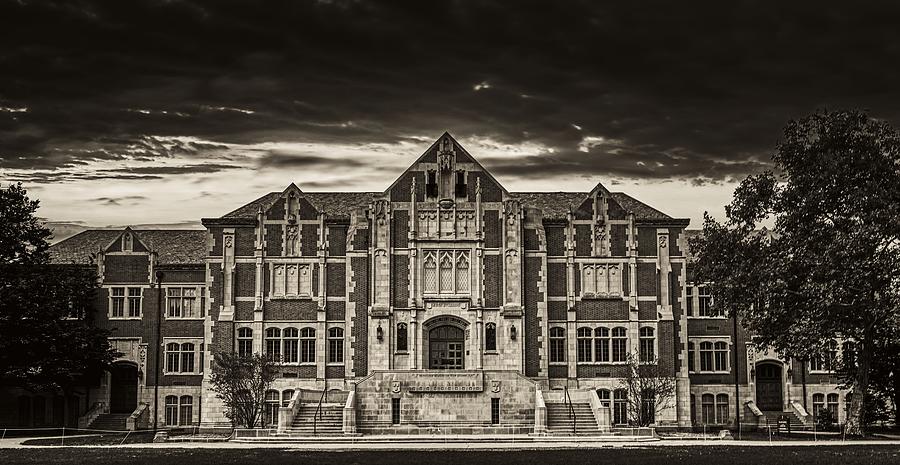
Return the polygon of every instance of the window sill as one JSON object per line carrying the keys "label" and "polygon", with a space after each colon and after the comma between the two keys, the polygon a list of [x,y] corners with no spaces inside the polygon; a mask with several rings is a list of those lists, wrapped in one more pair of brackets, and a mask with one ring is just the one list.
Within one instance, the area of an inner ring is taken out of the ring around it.
{"label": "window sill", "polygon": [[496,350],[487,350],[482,353],[485,355],[499,355],[499,352]]}
{"label": "window sill", "polygon": [[135,320],[142,320],[142,317],[109,317],[108,319],[112,321]]}
{"label": "window sill", "polygon": [[689,374],[708,375],[726,375],[731,374],[730,370],[726,370],[728,371],[699,371],[689,372]]}
{"label": "window sill", "polygon": [[164,319],[167,320],[198,321],[202,321],[206,319],[203,317],[171,317],[168,316]]}
{"label": "window sill", "polygon": [[690,315],[686,317],[689,319],[706,320],[726,320],[729,318],[726,316],[694,316]]}
{"label": "window sill", "polygon": [[620,361],[622,362],[576,362],[577,365],[600,366],[601,365],[618,365],[623,366],[629,364],[625,361]]}
{"label": "window sill", "polygon": [[559,361],[561,362],[549,362],[549,365],[552,366],[568,366],[568,363],[564,361]]}
{"label": "window sill", "polygon": [[313,296],[309,295],[287,295],[283,296],[270,296],[269,300],[313,300]]}
{"label": "window sill", "polygon": [[835,375],[836,373],[835,371],[829,370],[809,370],[808,374],[823,375]]}
{"label": "window sill", "polygon": [[164,371],[163,376],[200,376],[204,373],[186,372],[165,372]]}
{"label": "window sill", "polygon": [[620,295],[610,294],[605,295],[601,294],[581,294],[581,300],[622,300],[624,296]]}
{"label": "window sill", "polygon": [[397,350],[399,351],[395,351],[395,355],[409,355],[409,351],[403,350],[401,351]]}
{"label": "window sill", "polygon": [[344,362],[329,362],[325,364],[327,365],[325,366],[336,366],[343,367],[345,366]]}

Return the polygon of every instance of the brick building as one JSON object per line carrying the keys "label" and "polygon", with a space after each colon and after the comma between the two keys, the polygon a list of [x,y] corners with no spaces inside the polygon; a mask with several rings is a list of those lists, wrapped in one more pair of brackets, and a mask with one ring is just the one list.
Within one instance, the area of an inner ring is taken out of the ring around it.
{"label": "brick building", "polygon": [[[837,354],[828,354],[810,370],[797,362],[752,350],[742,328],[732,341],[732,321],[715,313],[703,286],[691,282],[685,218],[680,220],[599,183],[591,192],[509,192],[447,133],[443,135],[383,192],[309,193],[294,185],[266,195],[220,217],[203,219],[204,231],[87,231],[54,245],[51,252],[56,263],[96,263],[102,280],[97,324],[112,329],[111,342],[124,354],[107,376],[77,399],[82,422],[133,427],[152,425],[153,401],[157,400],[159,426],[228,426],[221,404],[207,384],[213,352],[266,353],[279,363],[279,375],[267,397],[266,423],[283,431],[306,431],[311,410],[321,403],[333,417],[318,427],[346,433],[474,432],[483,431],[526,433],[569,428],[565,400],[572,400],[580,428],[603,430],[627,422],[624,391],[620,390],[629,354],[656,365],[675,380],[677,393],[671,404],[654,412],[657,427],[733,426],[738,403],[743,423],[757,424],[769,416],[788,415],[808,424],[815,407],[836,407],[846,399],[828,365]],[[16,406],[0,409],[5,424],[36,425],[52,416],[52,402],[37,403],[37,395],[19,393]],[[742,398],[735,403],[735,375]]]}

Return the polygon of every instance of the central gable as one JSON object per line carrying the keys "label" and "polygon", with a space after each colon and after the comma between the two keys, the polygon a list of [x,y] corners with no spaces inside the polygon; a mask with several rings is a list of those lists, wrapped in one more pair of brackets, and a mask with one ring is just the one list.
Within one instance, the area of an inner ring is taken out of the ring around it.
{"label": "central gable", "polygon": [[446,131],[413,163],[404,171],[384,193],[393,202],[407,202],[411,200],[414,192],[416,202],[464,201],[471,202],[475,201],[476,189],[480,187],[483,202],[499,202],[508,197],[509,193],[490,173]]}

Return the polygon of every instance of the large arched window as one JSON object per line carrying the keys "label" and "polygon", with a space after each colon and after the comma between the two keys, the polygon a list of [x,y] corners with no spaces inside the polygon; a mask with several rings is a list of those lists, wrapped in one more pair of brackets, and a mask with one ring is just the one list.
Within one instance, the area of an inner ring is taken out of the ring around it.
{"label": "large arched window", "polygon": [[295,390],[291,389],[288,389],[283,391],[281,395],[282,401],[282,407],[288,407],[290,402],[295,394]]}
{"label": "large arched window", "polygon": [[832,421],[837,422],[838,420],[839,396],[837,393],[829,393],[826,398],[827,402],[827,406],[830,416],[831,414]]}
{"label": "large arched window", "polygon": [[627,330],[623,327],[617,327],[612,329],[612,362],[623,362],[627,361],[627,356],[628,352],[627,347]]}
{"label": "large arched window", "polygon": [[729,401],[729,396],[723,393],[716,395],[716,422],[719,424],[727,424],[729,421],[730,406]]}
{"label": "large arched window", "polygon": [[592,329],[587,327],[577,328],[577,360],[579,363],[588,362],[592,362]]}
{"label": "large arched window", "polygon": [[166,367],[165,371],[171,373],[175,373],[180,372],[180,345],[173,342],[166,344]]}
{"label": "large arched window", "polygon": [[642,327],[639,331],[639,356],[641,362],[650,363],[655,362],[655,332],[654,328],[646,327]]}
{"label": "large arched window", "polygon": [[598,389],[597,392],[601,405],[610,409],[612,400],[610,391],[606,389]]}
{"label": "large arched window", "polygon": [[818,421],[826,407],[825,400],[825,395],[821,393],[817,393],[812,396],[813,413],[814,421]]}
{"label": "large arched window", "polygon": [[566,354],[565,345],[565,330],[560,327],[554,327],[549,329],[549,339],[550,363],[561,363],[566,361],[565,352]]}
{"label": "large arched window", "polygon": [[173,395],[165,397],[165,422],[167,426],[178,426],[178,397]]}
{"label": "large arched window", "polygon": [[315,339],[316,333],[315,329],[310,327],[300,329],[300,363],[315,363],[316,343]]}
{"label": "large arched window", "polygon": [[252,355],[253,353],[252,329],[244,327],[245,328],[239,328],[237,334],[237,351],[239,356],[243,357]]}
{"label": "large arched window", "polygon": [[703,394],[701,398],[702,402],[701,419],[704,424],[715,424],[715,398],[713,394]]}
{"label": "large arched window", "polygon": [[720,341],[714,344],[715,371],[728,371],[728,343]]}
{"label": "large arched window", "polygon": [[688,358],[688,372],[695,372],[695,356],[696,358],[695,344],[692,342],[688,342],[687,356]]}
{"label": "large arched window", "polygon": [[277,363],[281,362],[281,328],[268,328],[266,331],[266,354],[269,360]]}
{"label": "large arched window", "polygon": [[492,323],[487,323],[485,326],[485,351],[497,351],[497,335],[496,324]]}
{"label": "large arched window", "polygon": [[284,363],[298,363],[299,333],[297,328],[288,327],[284,329],[282,335],[283,340],[282,353]]}
{"label": "large arched window", "polygon": [[609,329],[604,327],[595,328],[595,338],[594,342],[595,350],[595,362],[609,362],[611,354],[610,349],[611,342]]}
{"label": "large arched window", "polygon": [[265,400],[264,425],[269,426],[273,426],[277,424],[278,420],[278,411],[281,401],[279,392],[275,390],[268,390],[265,395]]}
{"label": "large arched window", "polygon": [[700,372],[708,371],[714,371],[713,343],[708,341],[699,343]]}
{"label": "large arched window", "polygon": [[628,423],[628,416],[627,393],[625,389],[617,389],[614,391],[613,412],[613,423],[617,425],[623,425]]}
{"label": "large arched window", "polygon": [[184,395],[180,397],[179,404],[179,425],[191,425],[193,422],[193,397],[189,395]]}
{"label": "large arched window", "polygon": [[343,352],[344,348],[344,332],[342,328],[330,328],[328,331],[328,363],[344,363],[344,356]]}
{"label": "large arched window", "polygon": [[399,352],[406,352],[408,349],[408,332],[406,323],[400,323],[397,325],[396,344],[396,350]]}

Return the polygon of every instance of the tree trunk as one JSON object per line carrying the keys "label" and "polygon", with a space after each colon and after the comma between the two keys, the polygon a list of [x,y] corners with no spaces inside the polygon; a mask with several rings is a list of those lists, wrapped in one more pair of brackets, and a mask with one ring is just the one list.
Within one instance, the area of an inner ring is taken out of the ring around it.
{"label": "tree trunk", "polygon": [[864,412],[866,396],[868,396],[869,380],[869,374],[872,356],[872,351],[871,344],[867,340],[860,343],[859,355],[857,361],[857,369],[853,385],[851,402],[846,422],[846,433],[850,435],[861,436],[865,434]]}

